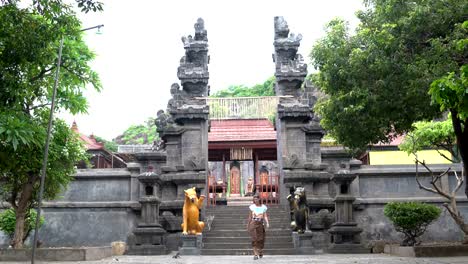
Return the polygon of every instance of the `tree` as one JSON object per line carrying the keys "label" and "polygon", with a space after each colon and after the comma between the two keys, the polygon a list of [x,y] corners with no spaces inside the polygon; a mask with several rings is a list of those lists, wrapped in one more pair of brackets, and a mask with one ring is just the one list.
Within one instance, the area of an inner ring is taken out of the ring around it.
{"label": "tree", "polygon": [[145,123],[146,124],[137,125],[133,125],[126,129],[123,133],[113,140],[117,144],[123,145],[142,144],[151,144],[159,138],[156,132],[155,118],[149,117]]}
{"label": "tree", "polygon": [[[424,160],[420,160],[415,152],[412,153],[415,157],[416,165],[416,180],[419,188],[438,195],[442,197],[448,201],[448,203],[444,203],[443,205],[447,210],[452,218],[463,233],[464,237],[463,243],[468,245],[468,223],[466,223],[462,215],[458,209],[457,204],[456,195],[458,190],[462,187],[463,183],[463,179],[462,175],[459,176],[456,171],[452,171],[450,166],[445,172],[439,174],[435,174],[427,165]],[[425,186],[420,182],[419,178],[419,174],[418,165],[422,165],[431,175],[431,179],[430,183],[432,187]],[[451,190],[447,187],[448,188],[443,188],[441,181],[442,177],[449,174],[451,170],[455,176],[457,184]]]}
{"label": "tree", "polygon": [[[449,157],[439,151],[440,155],[452,162],[458,160],[459,154],[458,150],[454,145],[455,135],[452,124],[452,119],[449,113],[449,118],[444,121],[419,122],[415,123],[415,129],[408,134],[399,146],[400,149],[410,154],[414,155],[416,166],[416,181],[420,189],[439,195],[448,202],[443,204],[452,218],[464,234],[463,244],[468,244],[468,225],[457,207],[457,193],[463,184],[463,175],[458,175],[456,171],[449,168],[442,173],[437,174],[427,166],[424,160],[419,160],[417,151],[427,147],[435,147],[439,149],[444,149],[450,152],[452,157]],[[429,173],[431,177],[430,183],[431,187],[426,186],[421,183],[419,179],[419,165],[422,165]],[[446,175],[448,176],[452,171],[457,182],[454,187],[447,186],[443,186],[441,179]]]}
{"label": "tree", "polygon": [[[366,0],[367,9],[356,13],[361,23],[352,36],[345,21],[336,18],[326,26],[326,36],[315,44],[310,55],[314,66],[320,70],[315,79],[316,83],[328,95],[314,108],[322,117],[321,125],[339,142],[352,149],[365,149],[367,145],[382,142],[389,142],[393,137],[411,131],[413,122],[437,118],[445,110],[453,111],[452,118],[456,119],[453,125],[465,171],[467,170],[468,156],[467,144],[468,132],[466,125],[467,109],[466,79],[464,71],[468,56],[468,48],[466,18],[467,2],[460,0],[413,0],[409,1],[389,0]],[[464,192],[468,195],[468,184]]]}
{"label": "tree", "polygon": [[[86,113],[87,106],[83,91],[86,84],[99,90],[101,86],[98,76],[89,66],[89,62],[95,57],[85,44],[80,33],[81,25],[71,7],[59,1],[33,0],[31,7],[18,7],[18,1],[10,1],[1,1],[0,13],[0,172],[1,192],[6,200],[11,204],[16,216],[15,230],[12,242],[13,248],[22,248],[27,212],[35,205],[40,182],[40,172],[42,164],[56,66],[58,45],[61,39],[64,38],[64,44],[55,110],[67,110],[73,113]],[[44,199],[53,199],[66,187],[75,171],[75,163],[86,158],[84,147],[76,135],[65,122],[54,118],[50,144],[44,193]],[[77,0],[87,6],[88,2],[98,4],[98,2]]]}
{"label": "tree", "polygon": [[[460,159],[458,150],[456,146],[456,139],[451,120],[451,118],[441,121],[421,121],[414,123],[414,127],[412,131],[407,134],[401,144],[398,146],[400,150],[407,152],[409,154],[414,154],[421,150],[430,148],[438,151],[441,156],[451,162],[459,162]],[[447,151],[451,154],[451,158],[440,151],[443,150]]]}
{"label": "tree", "polygon": [[[16,218],[15,211],[10,208],[0,213],[0,230],[7,234],[12,239],[15,232]],[[45,220],[43,216],[41,216],[38,227],[36,228],[37,213],[35,209],[30,209],[26,216],[24,228],[25,228],[23,238],[23,242],[26,240],[32,230],[35,230],[39,228],[44,224]]]}
{"label": "tree", "polygon": [[392,221],[397,231],[403,233],[405,237],[401,244],[403,246],[413,246],[418,244],[417,238],[421,236],[426,230],[429,225],[440,216],[441,209],[433,205],[416,202],[390,202],[384,206],[384,215]]}
{"label": "tree", "polygon": [[[440,105],[440,111],[449,111],[454,133],[456,137],[456,141],[459,153],[464,165],[465,181],[465,193],[468,198],[468,64],[461,66],[459,73],[451,72],[441,78],[436,80],[431,84],[429,92],[431,94],[433,102]],[[460,28],[463,28],[465,32],[465,39],[457,41],[457,43],[462,43],[465,54],[464,63],[466,63],[468,52],[468,21],[465,21]]]}
{"label": "tree", "polygon": [[113,141],[109,141],[103,138],[98,136],[94,136],[97,142],[102,143],[104,144],[104,148],[110,151],[115,152],[119,149],[118,148],[117,144]]}
{"label": "tree", "polygon": [[244,97],[267,96],[275,96],[274,89],[275,81],[275,77],[269,77],[265,82],[261,84],[257,84],[251,87],[243,85],[234,85],[230,86],[226,89],[218,91],[210,97]]}

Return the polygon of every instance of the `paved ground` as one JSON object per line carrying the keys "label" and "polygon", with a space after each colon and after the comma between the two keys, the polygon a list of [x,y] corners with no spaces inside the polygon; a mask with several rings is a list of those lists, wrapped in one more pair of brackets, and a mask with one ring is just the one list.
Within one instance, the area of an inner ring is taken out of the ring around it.
{"label": "paved ground", "polygon": [[[412,258],[396,257],[383,254],[363,254],[347,255],[325,254],[323,255],[289,256],[266,256],[262,259],[254,260],[252,256],[182,256],[176,259],[170,255],[162,256],[123,256],[110,258],[98,261],[74,262],[44,262],[36,261],[37,264],[42,263],[65,264],[77,263],[88,264],[104,264],[108,263],[131,264],[209,264],[213,263],[218,264],[260,263],[271,264],[281,264],[285,263],[290,264],[364,264],[468,264],[468,257],[427,258]],[[25,264],[31,262],[0,262],[2,264]]]}

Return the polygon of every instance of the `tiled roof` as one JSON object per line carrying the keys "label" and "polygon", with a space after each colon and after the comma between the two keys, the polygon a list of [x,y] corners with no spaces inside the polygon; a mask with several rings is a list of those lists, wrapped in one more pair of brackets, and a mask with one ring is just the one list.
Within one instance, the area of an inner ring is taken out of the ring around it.
{"label": "tiled roof", "polygon": [[93,135],[89,136],[89,137],[79,132],[76,122],[73,122],[71,129],[78,134],[80,138],[85,144],[86,149],[89,150],[103,150],[104,148],[104,144],[102,143],[97,142]]}
{"label": "tiled roof", "polygon": [[373,146],[397,146],[401,144],[404,139],[405,136],[403,135],[398,135],[398,136],[394,138],[388,143],[384,143],[380,142],[376,144],[373,144]]}
{"label": "tiled roof", "polygon": [[242,120],[211,120],[211,128],[208,137],[208,142],[222,142],[229,141],[227,142],[242,141],[251,141],[272,140],[276,140],[276,132],[273,126],[269,120],[265,119],[246,119]]}

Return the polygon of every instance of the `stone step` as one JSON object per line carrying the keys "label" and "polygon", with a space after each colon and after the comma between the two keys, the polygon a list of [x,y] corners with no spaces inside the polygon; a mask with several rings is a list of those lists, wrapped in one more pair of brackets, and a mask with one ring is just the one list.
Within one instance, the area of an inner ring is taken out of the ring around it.
{"label": "stone step", "polygon": [[[215,216],[213,220],[212,221],[213,225],[215,223],[238,223],[242,222],[243,223],[247,223],[248,219],[246,216],[242,217],[221,217]],[[269,217],[269,221],[270,223],[277,222],[288,222],[290,221],[288,217]]]}
{"label": "stone step", "polygon": [[[232,249],[202,249],[201,251],[201,255],[253,255],[253,250],[251,249],[234,249],[230,248]],[[295,249],[287,248],[283,248],[269,249],[265,248],[263,251],[265,256],[272,255],[295,255],[296,253]]]}
{"label": "stone step", "polygon": [[[206,211],[205,214],[206,215],[228,216],[246,216],[249,214],[249,210],[244,208],[246,210],[232,211]],[[290,212],[288,211],[282,210],[281,212],[280,210],[272,211],[268,210],[267,212],[268,214],[273,216],[278,215],[290,215]]]}
{"label": "stone step", "polygon": [[[206,209],[205,214],[227,214],[225,215],[234,214],[244,214],[244,215],[249,213],[249,209],[247,208],[241,208],[243,209],[235,210],[207,210]],[[267,213],[272,214],[288,214],[291,212],[287,210],[279,210],[281,209],[273,210],[269,210],[268,208]]]}
{"label": "stone step", "polygon": [[[222,230],[244,230],[244,232],[247,228],[245,223],[240,223],[242,224],[236,223],[238,224],[224,224],[220,225],[214,224],[211,226],[211,231]],[[288,223],[270,223],[270,228],[273,228],[286,229],[290,228],[290,224]]]}
{"label": "stone step", "polygon": [[[250,200],[249,203],[242,206],[219,206],[207,208],[205,212],[205,216],[211,215],[214,216],[210,231],[204,231],[202,255],[252,255],[252,250],[251,239],[246,227],[248,219]],[[266,230],[266,237],[265,254],[280,254],[287,255],[296,253],[292,239],[292,232],[290,228],[290,209],[283,206],[269,206],[268,211],[269,220],[271,227]],[[245,203],[241,199],[230,200],[236,204]]]}
{"label": "stone step", "polygon": [[[246,229],[238,230],[224,230],[218,229],[216,230],[212,230],[204,233],[203,236],[207,238],[207,239],[211,237],[243,237],[248,236],[248,233]],[[291,236],[292,232],[290,229],[270,229],[266,230],[266,237],[281,236]]]}
{"label": "stone step", "polygon": [[[234,248],[239,249],[252,249],[252,244],[249,242],[226,243],[218,243],[204,242],[203,245],[203,249],[230,249]],[[265,247],[271,249],[277,249],[294,248],[293,244],[291,242],[287,243],[268,243],[268,239],[265,243]]]}
{"label": "stone step", "polygon": [[[243,210],[241,211],[234,211],[214,212],[208,212],[210,211],[205,212],[205,216],[210,215],[214,215],[219,217],[223,216],[227,217],[231,216],[238,217],[245,217],[249,215],[249,210]],[[287,211],[272,211],[268,210],[267,212],[269,216],[290,216],[290,213]]]}
{"label": "stone step", "polygon": [[[234,237],[210,237],[208,242],[208,240],[204,237],[202,242],[211,243],[246,243],[244,242],[250,243],[251,241],[251,237],[247,235],[246,236]],[[291,243],[292,241],[292,235],[288,235],[290,236],[276,236],[271,238],[267,237],[266,242],[266,244],[281,243]]]}
{"label": "stone step", "polygon": [[[216,220],[216,219],[211,223],[211,227],[217,226],[230,225],[237,225],[240,227],[238,228],[243,228],[247,225],[248,221],[247,219],[236,219]],[[290,222],[289,220],[279,219],[269,219],[269,223],[271,227],[275,227],[273,226],[278,225],[284,224],[289,226]],[[207,225],[204,226],[207,227]]]}
{"label": "stone step", "polygon": [[[220,220],[220,221],[231,220],[229,219],[236,220],[242,220],[247,219],[249,215],[247,214],[230,215],[226,214],[224,215],[214,214],[210,216],[214,216],[213,221]],[[290,220],[290,216],[287,214],[283,214],[279,215],[275,214],[268,214],[269,219],[272,220],[281,220],[288,221]],[[207,217],[210,215],[205,215],[205,220],[209,218]]]}
{"label": "stone step", "polygon": [[[242,208],[233,206],[230,207],[225,205],[218,205],[216,206],[209,206],[204,209],[207,210],[220,210],[225,211],[234,210],[239,210]],[[267,205],[268,210],[288,210],[289,208],[289,206],[283,206],[271,205]],[[248,209],[248,205],[249,207],[251,203],[246,206],[247,210]]]}

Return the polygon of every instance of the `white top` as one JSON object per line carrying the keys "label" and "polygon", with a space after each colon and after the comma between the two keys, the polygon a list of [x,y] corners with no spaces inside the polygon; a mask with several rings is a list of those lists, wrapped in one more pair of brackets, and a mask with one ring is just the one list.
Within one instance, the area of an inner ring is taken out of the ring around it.
{"label": "white top", "polygon": [[263,216],[263,214],[267,211],[267,207],[263,204],[260,206],[256,206],[255,204],[251,204],[249,207],[249,208],[252,212],[252,216],[255,217],[259,216]]}

